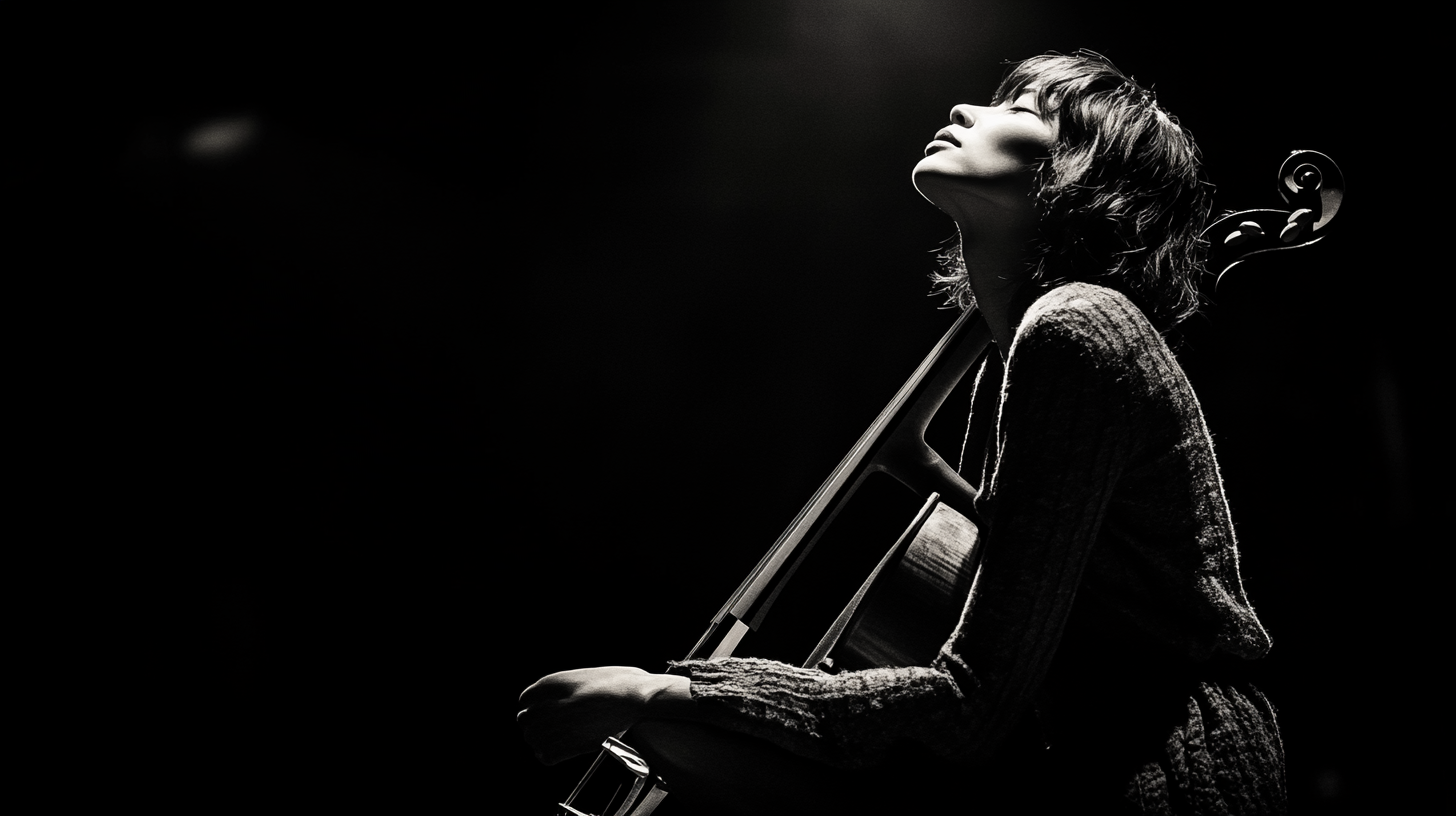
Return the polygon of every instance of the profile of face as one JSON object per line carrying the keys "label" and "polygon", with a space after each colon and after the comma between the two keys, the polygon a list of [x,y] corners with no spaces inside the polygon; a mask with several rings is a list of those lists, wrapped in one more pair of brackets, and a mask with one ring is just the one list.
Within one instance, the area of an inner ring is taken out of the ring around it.
{"label": "profile of face", "polygon": [[1044,119],[1037,110],[1035,88],[1028,88],[1015,98],[994,106],[957,105],[951,110],[950,124],[936,133],[913,172],[913,183],[925,198],[959,222],[1001,217],[1019,218],[1035,213],[1032,198],[1033,179],[1038,160],[1050,155],[1057,138],[1056,119]]}

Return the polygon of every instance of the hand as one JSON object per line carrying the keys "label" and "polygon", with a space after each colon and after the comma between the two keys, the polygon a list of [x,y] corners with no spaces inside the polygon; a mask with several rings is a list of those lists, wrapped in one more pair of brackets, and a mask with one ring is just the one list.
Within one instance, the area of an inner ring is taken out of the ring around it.
{"label": "hand", "polygon": [[565,671],[549,675],[527,688],[520,697],[521,708],[517,720],[539,760],[549,765],[598,749],[606,737],[617,735],[644,717],[651,705],[657,715],[682,714],[684,702],[689,700],[687,678],[649,673],[638,668],[614,666]]}

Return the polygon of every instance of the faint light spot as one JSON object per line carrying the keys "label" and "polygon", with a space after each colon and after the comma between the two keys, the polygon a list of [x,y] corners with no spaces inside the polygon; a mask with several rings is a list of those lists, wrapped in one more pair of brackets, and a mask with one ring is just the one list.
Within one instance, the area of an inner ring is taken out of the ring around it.
{"label": "faint light spot", "polygon": [[1317,798],[1325,800],[1339,799],[1343,789],[1342,779],[1338,771],[1332,768],[1328,768],[1321,771],[1314,780],[1314,790]]}
{"label": "faint light spot", "polygon": [[183,138],[183,151],[193,159],[212,160],[231,158],[242,154],[256,142],[260,127],[256,117],[248,115],[209,120],[191,130]]}

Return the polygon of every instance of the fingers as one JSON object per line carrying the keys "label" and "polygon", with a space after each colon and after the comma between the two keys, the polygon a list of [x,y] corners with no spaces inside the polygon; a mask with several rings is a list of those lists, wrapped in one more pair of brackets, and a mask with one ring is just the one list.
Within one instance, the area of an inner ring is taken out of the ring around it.
{"label": "fingers", "polygon": [[566,699],[581,693],[598,693],[636,681],[649,674],[640,668],[616,666],[567,670],[553,673],[541,678],[523,691],[519,699],[522,706],[526,707],[545,700]]}
{"label": "fingers", "polygon": [[523,691],[519,699],[520,704],[527,707],[542,701],[568,697],[578,689],[584,676],[593,670],[583,670],[579,669],[552,673],[538,680]]}
{"label": "fingers", "polygon": [[559,672],[542,678],[522,692],[517,721],[539,760],[549,765],[597,749],[606,737],[623,731],[637,720],[646,701],[644,690],[651,682],[651,675],[640,669],[625,667],[600,667]]}
{"label": "fingers", "polygon": [[537,682],[523,691],[520,700],[522,706],[517,715],[517,722],[527,743],[538,761],[546,765],[553,765],[594,749],[605,737],[596,736],[591,723],[582,723],[580,717],[572,715],[572,707],[564,701],[571,696],[571,684],[562,682],[556,674]]}
{"label": "fingers", "polygon": [[530,685],[523,691],[518,699],[519,704],[527,708],[545,699],[550,692],[550,687],[544,684],[548,678],[543,678]]}
{"label": "fingers", "polygon": [[581,689],[580,670],[572,670],[547,675],[526,688],[520,696],[519,702],[525,709],[546,702],[569,698]]}

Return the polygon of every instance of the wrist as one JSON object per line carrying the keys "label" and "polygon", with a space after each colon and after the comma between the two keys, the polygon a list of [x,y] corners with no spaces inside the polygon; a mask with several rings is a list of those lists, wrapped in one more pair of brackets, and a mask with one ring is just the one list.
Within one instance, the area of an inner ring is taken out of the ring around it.
{"label": "wrist", "polygon": [[692,719],[696,705],[691,695],[689,678],[675,675],[654,674],[650,676],[645,693],[644,717],[664,719]]}

